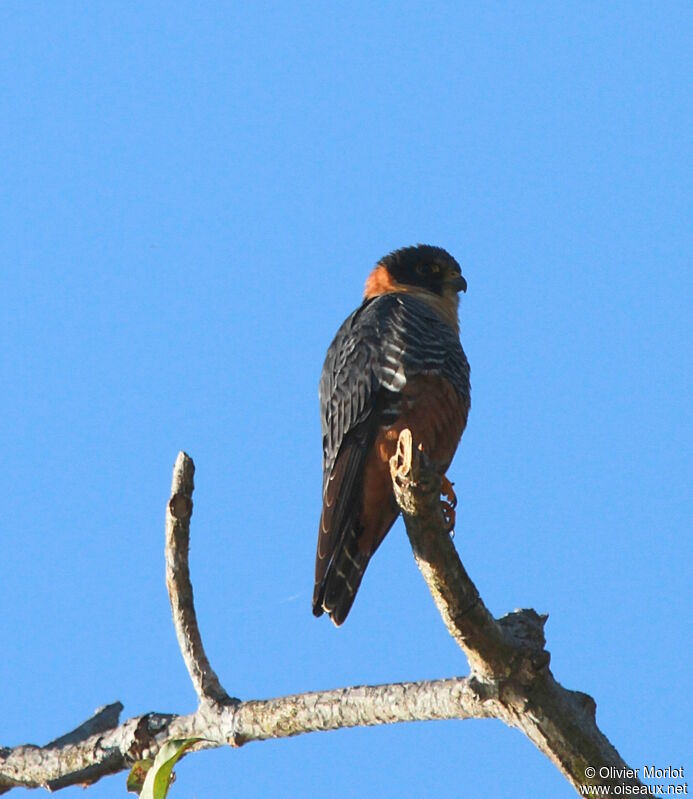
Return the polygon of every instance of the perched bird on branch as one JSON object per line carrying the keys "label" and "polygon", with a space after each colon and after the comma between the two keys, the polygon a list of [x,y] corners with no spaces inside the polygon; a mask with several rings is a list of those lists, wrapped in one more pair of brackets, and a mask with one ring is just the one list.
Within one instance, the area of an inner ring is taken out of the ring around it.
{"label": "perched bird on branch", "polygon": [[[341,625],[347,617],[369,561],[400,513],[392,489],[389,460],[394,455],[400,431],[410,428],[414,442],[444,474],[452,460],[465,427],[470,404],[469,365],[459,340],[458,293],[467,287],[456,260],[442,248],[422,245],[397,250],[379,261],[366,281],[363,303],[344,321],[328,350],[319,386],[323,443],[323,501],[318,538],[313,612],[317,617],[327,612],[336,626]],[[455,500],[451,484],[443,477],[443,493],[448,493],[453,508]]]}

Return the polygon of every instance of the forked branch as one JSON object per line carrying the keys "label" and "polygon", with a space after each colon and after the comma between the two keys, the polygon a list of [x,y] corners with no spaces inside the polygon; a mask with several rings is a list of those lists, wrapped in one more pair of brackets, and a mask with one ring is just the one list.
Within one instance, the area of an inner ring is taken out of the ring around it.
{"label": "forked branch", "polygon": [[[493,714],[510,726],[521,730],[560,770],[577,789],[584,785],[642,785],[637,779],[599,777],[601,767],[612,767],[603,773],[626,774],[627,765],[596,724],[596,704],[588,694],[564,689],[554,678],[549,667],[550,655],[545,649],[544,626],[548,617],[529,609],[515,611],[496,621],[487,609],[462,563],[449,535],[445,534],[445,523],[440,501],[441,475],[414,444],[409,429],[400,434],[397,452],[390,464],[396,499],[402,510],[408,535],[418,564],[447,629],[468,658],[472,675],[485,687],[487,695],[497,697]],[[592,767],[597,774],[591,779],[584,774],[587,767]]]}
{"label": "forked branch", "polygon": [[546,619],[531,610],[517,611],[497,621],[489,613],[461,563],[447,532],[440,504],[440,474],[413,445],[409,431],[404,430],[391,465],[393,484],[417,561],[450,634],[466,654],[472,670],[468,678],[354,687],[245,702],[230,697],[221,685],[204,651],[194,608],[188,561],[194,466],[190,457],[180,452],[175,465],[166,521],[166,579],[179,646],[201,704],[191,715],[151,713],[119,723],[120,702],[101,709],[82,726],[44,746],[26,745],[0,749],[0,794],[16,787],[57,789],[76,784],[89,785],[110,774],[129,768],[136,761],[154,756],[165,741],[174,738],[203,738],[196,748],[210,748],[350,727],[439,719],[497,718],[521,730],[553,761],[574,785],[615,784],[612,780],[586,779],[584,768],[605,766],[626,767],[619,755],[596,726],[594,701],[587,695],[562,688],[552,677],[542,631]]}

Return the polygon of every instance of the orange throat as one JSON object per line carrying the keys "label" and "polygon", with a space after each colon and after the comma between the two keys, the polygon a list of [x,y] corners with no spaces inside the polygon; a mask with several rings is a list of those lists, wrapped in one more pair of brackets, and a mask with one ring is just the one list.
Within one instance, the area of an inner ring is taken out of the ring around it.
{"label": "orange throat", "polygon": [[386,267],[382,265],[377,265],[369,275],[366,281],[364,291],[364,299],[371,299],[382,294],[393,292],[402,291],[404,287],[393,279]]}
{"label": "orange throat", "polygon": [[404,293],[412,295],[425,302],[437,312],[455,331],[459,333],[459,320],[458,316],[459,300],[457,292],[453,290],[445,291],[441,296],[420,287],[403,284],[394,280],[385,266],[379,264],[372,270],[366,281],[364,291],[364,299],[371,299],[386,293]]}

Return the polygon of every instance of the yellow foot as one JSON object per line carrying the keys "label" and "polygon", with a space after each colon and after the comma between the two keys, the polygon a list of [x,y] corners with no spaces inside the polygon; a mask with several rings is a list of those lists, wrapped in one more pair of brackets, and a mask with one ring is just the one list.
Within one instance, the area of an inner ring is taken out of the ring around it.
{"label": "yellow foot", "polygon": [[441,499],[441,507],[448,534],[454,534],[454,530],[456,519],[455,509],[457,505],[457,498],[453,488],[453,485],[444,474],[441,482],[441,493],[444,499]]}

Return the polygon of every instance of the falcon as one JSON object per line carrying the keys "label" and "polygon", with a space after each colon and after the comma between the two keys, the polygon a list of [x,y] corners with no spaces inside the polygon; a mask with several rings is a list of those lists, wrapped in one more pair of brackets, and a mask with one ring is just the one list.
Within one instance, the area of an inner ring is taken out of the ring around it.
{"label": "falcon", "polygon": [[[468,287],[456,260],[441,247],[419,245],[396,250],[379,261],[366,280],[363,303],[343,322],[327,352],[319,387],[323,448],[323,492],[316,558],[313,615],[328,614],[336,627],[345,622],[368,564],[399,514],[392,487],[389,460],[395,453],[400,432],[409,427],[414,441],[444,474],[452,460],[465,427],[470,404],[469,365],[459,340],[458,295]],[[453,491],[446,477],[443,484]]]}

